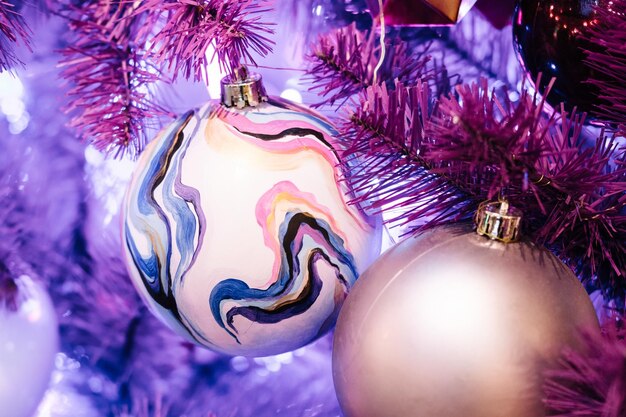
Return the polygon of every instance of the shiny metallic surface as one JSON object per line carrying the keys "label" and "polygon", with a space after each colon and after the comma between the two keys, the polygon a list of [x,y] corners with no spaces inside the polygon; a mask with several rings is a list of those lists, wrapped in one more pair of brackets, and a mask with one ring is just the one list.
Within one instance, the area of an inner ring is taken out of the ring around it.
{"label": "shiny metallic surface", "polygon": [[552,106],[559,107],[562,101],[569,112],[575,107],[580,111],[591,112],[597,105],[604,104],[604,99],[598,88],[586,81],[590,78],[598,79],[600,75],[585,63],[585,50],[594,50],[593,46],[583,38],[587,28],[597,24],[597,17],[593,9],[599,0],[519,0],[514,14],[513,25],[514,45],[521,64],[531,82],[535,82],[539,74],[542,74],[541,84],[535,87],[542,93],[552,78],[557,79],[547,99]]}
{"label": "shiny metallic surface", "polygon": [[545,415],[540,400],[541,372],[545,365],[555,359],[564,345],[578,346],[578,327],[598,328],[597,318],[588,296],[574,274],[551,254],[528,243],[506,244],[480,236],[466,228],[439,228],[405,240],[388,251],[362,275],[344,304],[335,333],[333,357],[333,377],[341,406],[347,417],[536,417]]}
{"label": "shiny metallic surface", "polygon": [[247,107],[256,107],[263,102],[267,100],[268,97],[262,82],[262,78],[260,74],[254,73],[248,74],[244,68],[236,72],[235,76],[230,76],[224,77],[221,81],[221,103],[227,107],[236,107],[240,109]]}
{"label": "shiny metallic surface", "polygon": [[477,234],[506,243],[517,241],[521,227],[522,215],[521,211],[513,207],[509,206],[508,202],[503,201],[501,202],[490,202],[481,204],[479,207],[475,217],[475,223],[477,227]]}

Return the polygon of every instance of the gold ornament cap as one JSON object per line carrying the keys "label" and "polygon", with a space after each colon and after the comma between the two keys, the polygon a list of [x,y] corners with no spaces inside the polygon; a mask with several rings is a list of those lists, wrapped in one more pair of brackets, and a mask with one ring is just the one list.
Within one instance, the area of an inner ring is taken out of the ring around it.
{"label": "gold ornament cap", "polygon": [[226,76],[221,81],[221,103],[226,107],[234,107],[242,109],[246,107],[256,107],[268,99],[265,89],[263,85],[261,75],[257,73],[248,73],[246,66],[242,66],[233,70],[233,75]]}
{"label": "gold ornament cap", "polygon": [[500,201],[498,202],[485,202],[480,205],[475,216],[475,222],[478,234],[506,243],[514,242],[518,240],[522,216],[521,211],[509,205],[507,201]]}

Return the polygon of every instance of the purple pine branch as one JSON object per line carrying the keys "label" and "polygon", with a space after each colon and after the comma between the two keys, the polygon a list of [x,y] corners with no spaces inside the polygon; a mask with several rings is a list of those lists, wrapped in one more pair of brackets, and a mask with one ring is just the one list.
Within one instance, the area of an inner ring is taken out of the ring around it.
{"label": "purple pine branch", "polygon": [[161,78],[159,72],[147,59],[141,48],[142,35],[141,21],[132,5],[124,0],[115,2],[108,1],[87,3],[81,7],[69,7],[66,11],[73,37],[68,47],[61,51],[63,58],[59,65],[63,68],[61,75],[72,85],[67,93],[70,99],[66,111],[72,115],[70,125],[76,128],[83,139],[93,143],[96,148],[115,157],[120,157],[126,154],[134,158],[142,151],[147,141],[150,128],[158,126],[158,118],[169,113],[155,102],[150,91],[150,86]]}
{"label": "purple pine branch", "polygon": [[601,0],[595,8],[596,18],[594,19],[595,23],[585,35],[591,46],[587,52],[586,64],[594,70],[592,77],[587,81],[599,89],[602,94],[602,102],[597,107],[595,113],[603,120],[608,122],[621,130],[623,135],[626,135],[626,85],[623,81],[626,77],[626,50],[624,46],[626,42],[626,0]]}
{"label": "purple pine branch", "polygon": [[390,92],[385,84],[369,87],[361,96],[359,106],[339,128],[346,145],[343,155],[350,175],[346,178],[357,196],[353,202],[375,212],[384,210],[392,215],[388,223],[402,225],[420,221],[422,227],[468,218],[480,201],[474,198],[470,190],[463,190],[450,178],[433,172],[434,164],[422,156],[427,140],[426,131],[432,111],[430,89],[426,83],[419,80],[415,86],[407,87],[398,82]]}
{"label": "purple pine branch", "polygon": [[[206,69],[210,61],[216,57],[223,70],[231,71],[242,64],[256,64],[253,54],[265,56],[271,51],[274,43],[268,36],[273,34],[272,24],[262,20],[262,15],[270,10],[267,0],[146,0],[139,10],[153,16],[150,20],[156,22],[160,16],[164,16],[163,26],[154,37],[152,53],[158,63],[165,63],[172,72],[175,80],[181,72],[187,80],[192,77],[197,81],[204,80],[208,82]],[[211,47],[215,50],[213,57],[206,56]]]}
{"label": "purple pine branch", "polygon": [[14,5],[8,1],[0,0],[0,72],[7,71],[14,67],[15,65],[22,64],[15,54],[14,45],[21,42],[30,49],[30,30],[19,13],[14,10]]}
{"label": "purple pine branch", "polygon": [[103,33],[108,41],[114,41],[119,44],[126,44],[143,48],[152,29],[153,21],[149,20],[151,16],[142,13],[140,6],[133,0],[99,0],[82,6],[84,11],[87,16],[92,16],[100,27],[104,29]]}
{"label": "purple pine branch", "polygon": [[543,120],[540,116],[543,103],[527,92],[523,92],[519,104],[513,105],[506,94],[504,101],[498,99],[494,94],[489,92],[485,78],[478,84],[456,86],[457,97],[441,97],[438,111],[430,121],[428,134],[431,139],[427,144],[424,155],[428,160],[444,162],[435,171],[456,179],[486,199],[494,199],[503,191],[509,188],[527,189],[529,176],[539,159],[550,151],[543,142],[550,122]]}
{"label": "purple pine branch", "polygon": [[501,101],[489,89],[485,80],[477,84],[457,86],[455,97],[443,97],[433,103],[428,85],[420,80],[414,88],[399,84],[390,92],[385,85],[369,87],[339,129],[346,143],[345,162],[351,171],[347,179],[357,196],[354,202],[374,210],[392,213],[391,224],[407,224],[419,228],[469,218],[480,202],[503,196],[525,213],[525,231],[530,238],[553,249],[576,269],[584,279],[597,281],[609,297],[623,300],[626,290],[626,157],[615,138],[599,138],[595,147],[585,147],[582,135],[584,117],[562,113],[543,115],[543,99],[523,91],[519,103],[511,104],[506,93]]}
{"label": "purple pine branch", "polygon": [[324,97],[326,102],[332,105],[335,101],[348,98],[366,89],[372,85],[373,75],[373,69],[376,64],[372,39],[362,32],[357,30],[354,24],[348,27],[339,29],[330,35],[321,36],[315,48],[307,57],[309,64],[307,71],[307,81],[311,86],[310,90],[317,91]]}
{"label": "purple pine branch", "polygon": [[[535,231],[535,239],[553,248],[585,278],[596,279],[606,295],[623,299],[626,283],[626,155],[615,139],[601,136],[593,148],[582,149],[582,140],[574,133],[568,138],[569,142],[562,150],[561,154],[546,161],[540,169],[542,181],[532,184],[534,194],[547,210],[545,217],[536,210],[541,220]],[[564,126],[571,122],[565,121]]]}
{"label": "purple pine branch", "polygon": [[[339,29],[330,34],[321,36],[311,52],[307,56],[308,66],[306,80],[311,86],[309,90],[318,92],[324,99],[316,106],[338,102],[342,103],[363,91],[374,84],[374,75],[381,53],[381,48],[373,32],[366,33],[357,29],[355,23],[347,27]],[[421,51],[410,51],[405,42],[387,40],[385,60],[377,75],[380,82],[387,82],[387,87],[392,90],[395,79],[405,85],[414,85],[418,80],[429,81],[435,78],[436,67],[431,65],[431,59],[428,55],[428,47]]]}
{"label": "purple pine branch", "polygon": [[623,417],[626,413],[626,342],[620,329],[611,329],[602,337],[593,333],[585,334],[585,350],[581,352],[568,348],[564,350],[558,365],[545,373],[544,398],[548,416],[571,417]]}
{"label": "purple pine branch", "polygon": [[595,147],[585,148],[582,133],[584,117],[562,113],[548,116],[542,114],[543,102],[523,91],[519,104],[514,106],[506,99],[502,102],[489,92],[484,81],[481,85],[461,86],[457,88],[458,98],[442,98],[429,126],[428,141],[423,154],[434,166],[431,172],[444,175],[475,195],[487,200],[503,195],[526,214],[526,233],[537,242],[549,246],[578,271],[583,279],[596,279],[609,297],[623,298],[626,287],[626,173],[624,150],[620,148],[615,138],[600,137]]}

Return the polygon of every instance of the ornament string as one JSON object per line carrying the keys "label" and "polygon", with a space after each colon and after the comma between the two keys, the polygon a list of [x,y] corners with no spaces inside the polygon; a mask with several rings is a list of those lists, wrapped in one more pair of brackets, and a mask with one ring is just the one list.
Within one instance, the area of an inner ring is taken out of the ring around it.
{"label": "ornament string", "polygon": [[378,73],[384,62],[385,57],[386,53],[385,38],[386,29],[385,28],[385,17],[383,9],[383,0],[378,0],[379,7],[380,25],[381,32],[380,39],[380,43],[381,51],[379,60],[374,70],[373,79],[373,85],[376,85],[378,80]]}

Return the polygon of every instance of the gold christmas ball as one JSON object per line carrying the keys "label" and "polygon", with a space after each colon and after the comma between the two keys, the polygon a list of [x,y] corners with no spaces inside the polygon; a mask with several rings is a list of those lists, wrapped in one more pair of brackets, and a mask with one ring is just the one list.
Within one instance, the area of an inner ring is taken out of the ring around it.
{"label": "gold christmas ball", "polygon": [[363,274],[348,297],[340,314],[335,335],[333,357],[333,375],[340,404],[347,417],[539,417],[544,415],[541,399],[542,370],[558,357],[563,345],[578,346],[579,328],[598,328],[597,318],[589,297],[573,273],[548,251],[528,243],[504,243],[488,239],[464,228],[442,227],[405,240],[388,251]]}

